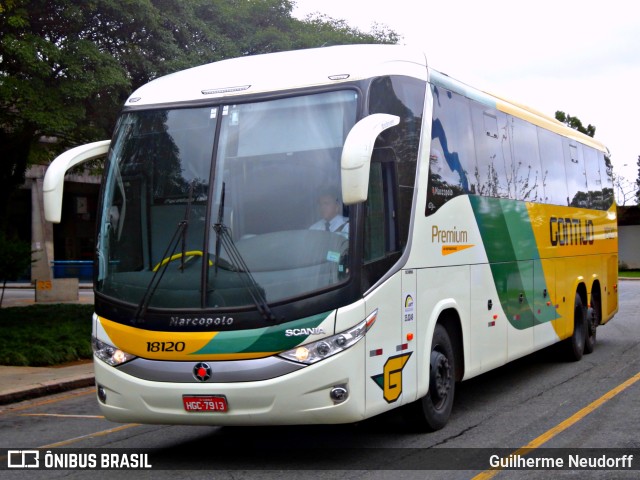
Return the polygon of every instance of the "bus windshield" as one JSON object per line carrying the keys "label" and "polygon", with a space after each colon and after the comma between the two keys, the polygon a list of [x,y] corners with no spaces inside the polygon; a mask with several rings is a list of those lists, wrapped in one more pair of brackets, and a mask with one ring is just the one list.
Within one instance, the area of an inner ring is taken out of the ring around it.
{"label": "bus windshield", "polygon": [[345,137],[356,121],[357,92],[345,90],[251,103],[188,108],[126,111],[119,120],[106,167],[97,251],[98,265],[96,292],[145,308],[229,308],[276,302],[336,286],[348,277],[349,212],[340,199],[340,156]]}

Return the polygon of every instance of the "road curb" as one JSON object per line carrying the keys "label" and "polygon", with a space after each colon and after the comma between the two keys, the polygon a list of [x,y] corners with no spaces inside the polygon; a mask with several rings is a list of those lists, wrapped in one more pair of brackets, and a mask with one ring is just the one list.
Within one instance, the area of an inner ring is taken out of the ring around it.
{"label": "road curb", "polygon": [[76,389],[88,387],[95,385],[95,379],[94,375],[90,375],[62,381],[56,381],[48,382],[38,386],[26,389],[7,392],[0,394],[0,405],[6,405],[32,399]]}

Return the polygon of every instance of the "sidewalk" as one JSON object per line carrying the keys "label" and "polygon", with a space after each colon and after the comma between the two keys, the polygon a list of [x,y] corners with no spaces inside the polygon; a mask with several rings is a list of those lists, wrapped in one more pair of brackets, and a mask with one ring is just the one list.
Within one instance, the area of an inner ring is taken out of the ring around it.
{"label": "sidewalk", "polygon": [[0,405],[4,405],[84,387],[88,387],[94,385],[94,377],[93,362],[90,360],[59,367],[28,367],[0,366]]}
{"label": "sidewalk", "polygon": [[[89,360],[55,367],[0,366],[0,406],[84,387],[93,386],[94,380],[93,362]],[[34,286],[28,283],[12,283],[7,285],[3,301],[2,308],[35,305],[35,295]],[[71,303],[93,304],[94,298],[91,284],[81,283],[78,300]]]}

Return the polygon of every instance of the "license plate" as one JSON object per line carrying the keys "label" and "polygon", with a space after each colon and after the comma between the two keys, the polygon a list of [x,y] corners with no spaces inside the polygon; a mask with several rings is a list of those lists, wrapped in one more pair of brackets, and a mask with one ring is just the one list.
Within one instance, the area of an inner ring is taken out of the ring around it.
{"label": "license plate", "polygon": [[209,395],[205,396],[197,395],[183,395],[183,403],[185,411],[198,412],[209,412],[213,411],[222,412],[226,412],[228,408],[226,397],[221,395]]}

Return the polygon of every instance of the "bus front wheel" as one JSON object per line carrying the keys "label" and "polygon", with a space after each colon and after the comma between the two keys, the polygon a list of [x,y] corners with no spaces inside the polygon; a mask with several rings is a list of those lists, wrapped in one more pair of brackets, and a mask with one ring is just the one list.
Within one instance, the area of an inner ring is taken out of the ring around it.
{"label": "bus front wheel", "polygon": [[405,418],[412,426],[425,431],[435,431],[444,427],[448,421],[453,405],[455,389],[455,358],[449,334],[443,325],[437,324],[434,331],[430,357],[429,380],[429,390],[424,398],[405,406]]}

